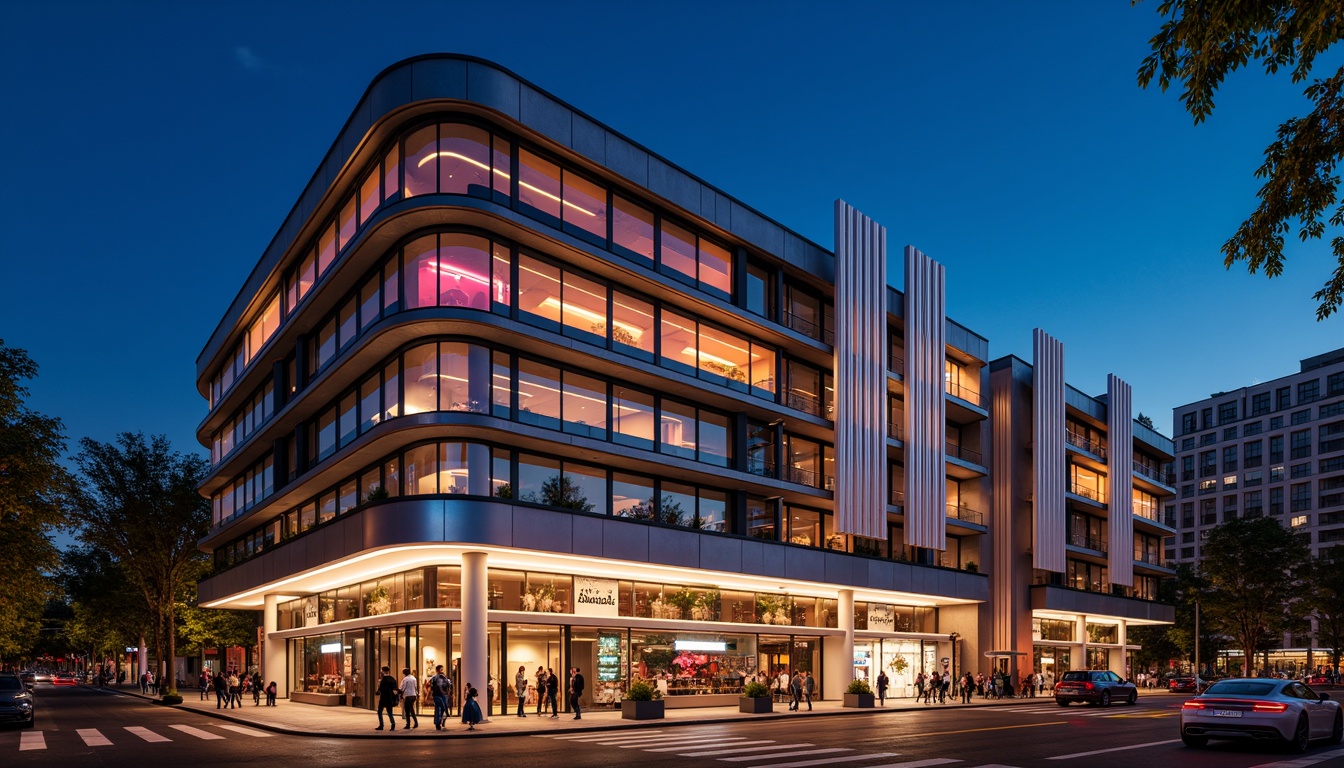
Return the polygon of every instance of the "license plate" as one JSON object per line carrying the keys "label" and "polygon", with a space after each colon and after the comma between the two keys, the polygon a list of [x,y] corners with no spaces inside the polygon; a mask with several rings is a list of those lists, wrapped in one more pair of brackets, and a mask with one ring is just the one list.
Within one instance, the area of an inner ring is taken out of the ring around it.
{"label": "license plate", "polygon": [[1237,710],[1224,710],[1214,709],[1212,712],[1212,716],[1217,717],[1223,717],[1238,718],[1242,717],[1242,712]]}

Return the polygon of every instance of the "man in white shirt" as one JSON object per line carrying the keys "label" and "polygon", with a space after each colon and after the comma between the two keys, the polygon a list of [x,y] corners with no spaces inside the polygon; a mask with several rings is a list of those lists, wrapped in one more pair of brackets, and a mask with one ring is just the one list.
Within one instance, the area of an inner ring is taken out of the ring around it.
{"label": "man in white shirt", "polygon": [[403,668],[403,676],[398,689],[402,696],[404,728],[418,728],[418,717],[416,706],[419,693],[419,686],[418,681],[409,668]]}

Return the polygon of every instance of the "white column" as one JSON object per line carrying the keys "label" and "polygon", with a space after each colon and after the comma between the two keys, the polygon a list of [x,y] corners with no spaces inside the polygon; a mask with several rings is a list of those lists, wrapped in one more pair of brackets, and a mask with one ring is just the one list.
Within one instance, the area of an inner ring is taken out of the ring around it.
{"label": "white column", "polygon": [[455,682],[463,691],[466,683],[471,683],[484,698],[488,681],[488,595],[487,554],[483,552],[465,552],[462,557],[461,640],[462,661],[461,666],[462,679]]}
{"label": "white column", "polygon": [[1110,475],[1108,489],[1109,579],[1111,583],[1132,587],[1134,583],[1133,572],[1133,447],[1132,392],[1130,385],[1114,375],[1108,375],[1108,443]]}
{"label": "white column", "polygon": [[[824,681],[822,692],[824,699],[839,701],[849,684],[854,678],[854,592],[850,589],[838,590],[837,611],[837,627],[843,631],[843,635],[827,639],[823,661]],[[870,685],[875,685],[874,681],[881,662],[880,654],[876,654],[872,660],[873,665]]]}
{"label": "white column", "polygon": [[138,668],[136,671],[136,678],[133,682],[138,688],[139,684],[139,678],[147,669],[147,649],[145,641],[142,636],[139,640],[139,645],[137,653]]}
{"label": "white column", "polygon": [[262,673],[264,686],[274,681],[277,687],[277,698],[288,698],[288,679],[286,661],[286,640],[273,637],[278,630],[278,595],[268,594],[264,596],[263,624],[264,640],[264,656],[262,660]]}
{"label": "white column", "polygon": [[1087,615],[1078,615],[1077,639],[1080,644],[1080,656],[1072,661],[1071,669],[1088,669],[1087,656],[1088,647],[1087,620]]}
{"label": "white column", "polygon": [[905,248],[905,337],[906,359],[905,384],[905,465],[906,497],[904,529],[905,544],[939,551],[946,548],[946,353],[945,268],[910,245]]}
{"label": "white column", "polygon": [[1035,481],[1032,497],[1034,520],[1032,551],[1034,568],[1061,573],[1066,570],[1065,541],[1066,533],[1065,484],[1065,401],[1064,352],[1062,343],[1038,328],[1033,333],[1033,472]]}
{"label": "white column", "polygon": [[1127,628],[1127,622],[1123,619],[1119,621],[1117,632],[1118,636],[1118,641],[1121,647],[1120,652],[1120,659],[1117,661],[1112,661],[1111,670],[1115,672],[1124,679],[1132,679],[1132,670],[1126,669],[1126,661],[1128,653]]}

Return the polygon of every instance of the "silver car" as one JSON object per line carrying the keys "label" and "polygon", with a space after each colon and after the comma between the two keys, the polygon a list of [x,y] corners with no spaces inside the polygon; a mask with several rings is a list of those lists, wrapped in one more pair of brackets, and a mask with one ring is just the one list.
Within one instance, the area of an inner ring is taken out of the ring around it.
{"label": "silver car", "polygon": [[1183,703],[1181,714],[1181,738],[1186,746],[1204,747],[1210,739],[1251,739],[1284,741],[1294,753],[1305,751],[1311,740],[1328,739],[1329,744],[1339,744],[1344,736],[1344,716],[1339,703],[1331,700],[1328,694],[1317,694],[1301,682],[1263,678],[1240,678],[1217,681],[1200,695]]}

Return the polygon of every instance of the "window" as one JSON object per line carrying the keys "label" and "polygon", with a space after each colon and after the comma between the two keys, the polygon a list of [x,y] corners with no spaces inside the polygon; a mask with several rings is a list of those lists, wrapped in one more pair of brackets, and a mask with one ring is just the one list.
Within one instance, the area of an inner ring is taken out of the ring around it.
{"label": "window", "polygon": [[1270,424],[1270,429],[1273,430],[1282,429],[1284,422],[1282,416],[1271,417]]}
{"label": "window", "polygon": [[564,271],[562,282],[562,305],[561,319],[565,334],[582,337],[586,335],[598,336],[604,345],[607,333],[607,290],[605,285],[580,277],[572,272]]}
{"label": "window", "polygon": [[1327,378],[1327,391],[1326,396],[1332,396],[1344,394],[1344,371],[1338,373],[1330,374]]}
{"label": "window", "polygon": [[1214,444],[1218,441],[1216,432],[1209,432],[1200,436],[1200,446],[1206,446]]}
{"label": "window", "polygon": [[1270,412],[1270,393],[1266,392],[1252,395],[1252,403],[1251,416],[1258,416],[1266,414]]}
{"label": "window", "polygon": [[1311,483],[1300,483],[1291,485],[1291,511],[1295,512],[1311,510]]}
{"label": "window", "polygon": [[1322,419],[1339,415],[1344,415],[1344,399],[1335,403],[1321,406],[1318,411],[1318,418]]}
{"label": "window", "polygon": [[1182,457],[1181,461],[1182,465],[1182,481],[1189,481],[1195,479],[1194,466],[1194,457],[1188,455]]}
{"label": "window", "polygon": [[1291,434],[1291,448],[1290,455],[1292,459],[1306,458],[1311,456],[1311,432],[1310,429],[1293,432]]}
{"label": "window", "polygon": [[1308,525],[1310,517],[1309,515],[1299,515],[1297,516],[1293,516],[1290,521],[1290,527],[1295,528],[1302,527]]}
{"label": "window", "polygon": [[560,372],[558,368],[527,359],[520,359],[518,366],[518,390],[519,420],[524,423],[528,423],[552,429],[559,429],[561,425]]}
{"label": "window", "polygon": [[1225,428],[1222,433],[1222,440],[1232,440],[1237,438],[1237,427],[1233,426],[1234,427]]}
{"label": "window", "polygon": [[519,164],[518,199],[520,204],[534,213],[538,213],[553,220],[554,224],[558,225],[561,219],[561,174],[559,166],[540,157],[526,150],[519,149]]}
{"label": "window", "polygon": [[652,265],[654,259],[654,215],[649,211],[620,197],[613,197],[612,229],[612,243],[616,251]]}
{"label": "window", "polygon": [[1262,462],[1262,455],[1263,441],[1258,440],[1253,442],[1244,443],[1244,466],[1248,469],[1261,466]]}
{"label": "window", "polygon": [[563,204],[562,217],[566,230],[598,243],[605,243],[607,236],[607,194],[606,189],[565,169],[563,173]]}
{"label": "window", "polygon": [[776,508],[774,502],[757,496],[748,496],[746,505],[747,509],[747,535],[753,538],[776,540]]}
{"label": "window", "polygon": [[1211,450],[1200,452],[1200,470],[1199,474],[1201,478],[1215,475],[1217,471],[1217,458],[1216,451]]}
{"label": "window", "polygon": [[1223,472],[1229,472],[1237,471],[1238,465],[1238,449],[1235,444],[1230,446],[1225,446],[1223,450]]}
{"label": "window", "polygon": [[1284,468],[1281,464],[1277,466],[1271,467],[1269,482],[1278,482],[1283,480],[1284,476]]}
{"label": "window", "polygon": [[654,445],[654,400],[653,395],[616,385],[613,389],[612,404],[613,438],[615,442],[652,451]]}
{"label": "window", "polygon": [[749,263],[747,270],[746,285],[745,308],[756,314],[769,319],[774,319],[774,275],[767,267],[754,263]]}
{"label": "window", "polygon": [[612,323],[611,338],[613,350],[652,361],[654,353],[654,309],[651,303],[615,290],[612,295]]}
{"label": "window", "polygon": [[1276,389],[1276,410],[1284,410],[1291,407],[1291,387],[1285,386]]}
{"label": "window", "polygon": [[1263,423],[1259,421],[1248,423],[1243,426],[1243,436],[1248,437],[1262,433],[1263,427]]}
{"label": "window", "polygon": [[1244,494],[1244,511],[1246,517],[1257,517],[1261,515],[1263,511],[1263,506],[1262,491],[1249,491]]}
{"label": "window", "polygon": [[1201,408],[1200,415],[1201,430],[1208,429],[1214,426],[1213,419],[1213,411],[1212,407]]}
{"label": "window", "polygon": [[1297,399],[1299,404],[1306,404],[1314,401],[1320,398],[1320,379],[1313,380],[1299,383]]}
{"label": "window", "polygon": [[1199,481],[1199,494],[1203,495],[1217,491],[1217,480],[1213,479]]}
{"label": "window", "polygon": [[605,440],[607,435],[607,394],[605,382],[568,371],[563,374],[563,391],[562,398],[563,428],[565,432]]}
{"label": "window", "polygon": [[1296,426],[1310,421],[1310,409],[1305,409],[1291,413],[1290,424]]}
{"label": "window", "polygon": [[1222,486],[1224,490],[1232,490],[1237,488],[1238,482],[1238,476],[1234,474],[1223,477]]}
{"label": "window", "polygon": [[660,266],[663,272],[684,278],[693,283],[696,278],[696,266],[697,260],[694,234],[686,229],[665,220],[660,225]]}
{"label": "window", "polygon": [[1270,436],[1269,443],[1270,454],[1269,459],[1270,463],[1278,463],[1283,461],[1284,439],[1282,435]]}
{"label": "window", "polygon": [[1218,419],[1220,425],[1229,423],[1237,420],[1237,405],[1236,401],[1219,404],[1218,409]]}
{"label": "window", "polygon": [[1181,415],[1181,434],[1187,434],[1197,431],[1196,420],[1196,414],[1192,412]]}

